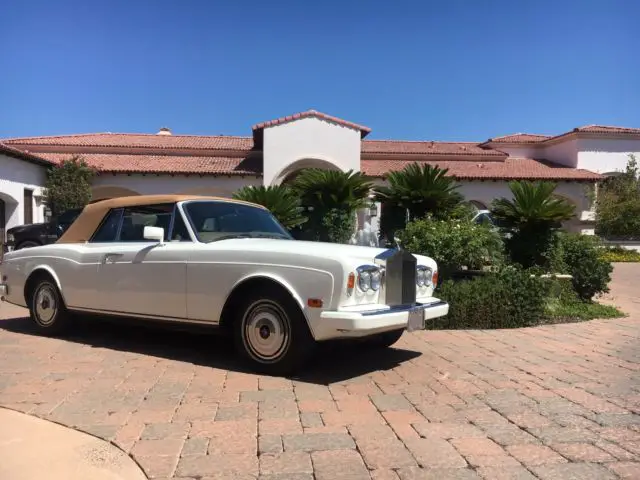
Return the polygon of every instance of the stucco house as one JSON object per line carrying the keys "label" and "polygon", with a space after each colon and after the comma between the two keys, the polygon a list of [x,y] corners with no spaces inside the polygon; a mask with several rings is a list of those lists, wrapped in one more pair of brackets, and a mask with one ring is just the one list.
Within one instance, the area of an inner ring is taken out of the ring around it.
{"label": "stucco house", "polygon": [[[240,187],[247,185],[271,185],[286,182],[297,172],[308,167],[361,171],[381,183],[390,171],[400,170],[412,162],[435,164],[447,168],[460,184],[460,192],[478,208],[486,208],[495,197],[509,196],[508,180],[552,180],[558,182],[557,192],[576,205],[577,217],[567,226],[573,230],[592,234],[594,216],[590,191],[603,176],[624,170],[630,153],[640,154],[640,129],[589,125],[554,136],[519,133],[490,139],[483,142],[461,142],[370,140],[366,138],[371,130],[367,127],[315,111],[309,111],[253,125],[250,136],[211,136],[175,135],[166,127],[153,134],[121,133],[98,133],[4,139],[0,157],[0,197],[4,202],[4,227],[42,220],[45,212],[38,200],[44,180],[46,167],[78,154],[99,171],[93,186],[93,200],[125,195],[160,193],[190,193],[229,196]],[[367,222],[376,231],[380,206],[359,213],[360,226]]]}

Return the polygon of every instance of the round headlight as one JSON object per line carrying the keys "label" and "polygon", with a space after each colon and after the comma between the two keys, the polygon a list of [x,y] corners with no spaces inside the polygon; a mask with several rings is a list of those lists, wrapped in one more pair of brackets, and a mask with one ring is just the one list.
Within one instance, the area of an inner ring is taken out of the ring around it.
{"label": "round headlight", "polygon": [[425,285],[429,285],[432,284],[432,280],[433,272],[430,268],[427,267],[425,270]]}
{"label": "round headlight", "polygon": [[418,286],[424,286],[426,281],[425,272],[426,271],[422,268],[418,268],[416,274],[416,282]]}
{"label": "round headlight", "polygon": [[375,291],[379,290],[381,283],[381,272],[378,270],[376,270],[370,273],[370,283],[371,289]]}
{"label": "round headlight", "polygon": [[365,292],[370,289],[371,285],[371,273],[367,271],[361,271],[358,277],[358,285],[360,289],[364,292]]}

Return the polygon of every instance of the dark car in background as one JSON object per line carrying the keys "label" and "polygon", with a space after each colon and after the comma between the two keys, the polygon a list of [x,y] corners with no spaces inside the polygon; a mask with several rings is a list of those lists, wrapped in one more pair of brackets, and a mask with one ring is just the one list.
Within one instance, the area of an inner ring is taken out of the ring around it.
{"label": "dark car in background", "polygon": [[6,232],[6,236],[5,251],[11,251],[16,250],[54,243],[76,219],[83,209],[79,208],[66,211],[56,218],[44,223],[39,223],[22,225],[10,228]]}

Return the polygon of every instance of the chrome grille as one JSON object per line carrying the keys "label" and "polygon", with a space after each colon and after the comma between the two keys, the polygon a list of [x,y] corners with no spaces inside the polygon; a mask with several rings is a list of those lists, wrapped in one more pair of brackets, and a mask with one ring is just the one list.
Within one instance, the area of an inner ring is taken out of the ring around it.
{"label": "chrome grille", "polygon": [[390,249],[383,252],[375,258],[375,263],[384,268],[384,283],[380,298],[381,303],[392,306],[405,305],[414,304],[416,297],[416,269],[417,263],[415,257],[409,252],[405,250]]}

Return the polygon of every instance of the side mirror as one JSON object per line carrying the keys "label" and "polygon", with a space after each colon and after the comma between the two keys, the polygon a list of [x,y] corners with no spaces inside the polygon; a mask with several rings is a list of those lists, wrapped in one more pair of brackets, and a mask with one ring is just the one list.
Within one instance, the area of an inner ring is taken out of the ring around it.
{"label": "side mirror", "polygon": [[143,235],[144,239],[155,241],[159,242],[160,244],[164,244],[164,229],[160,227],[146,226],[144,228]]}

